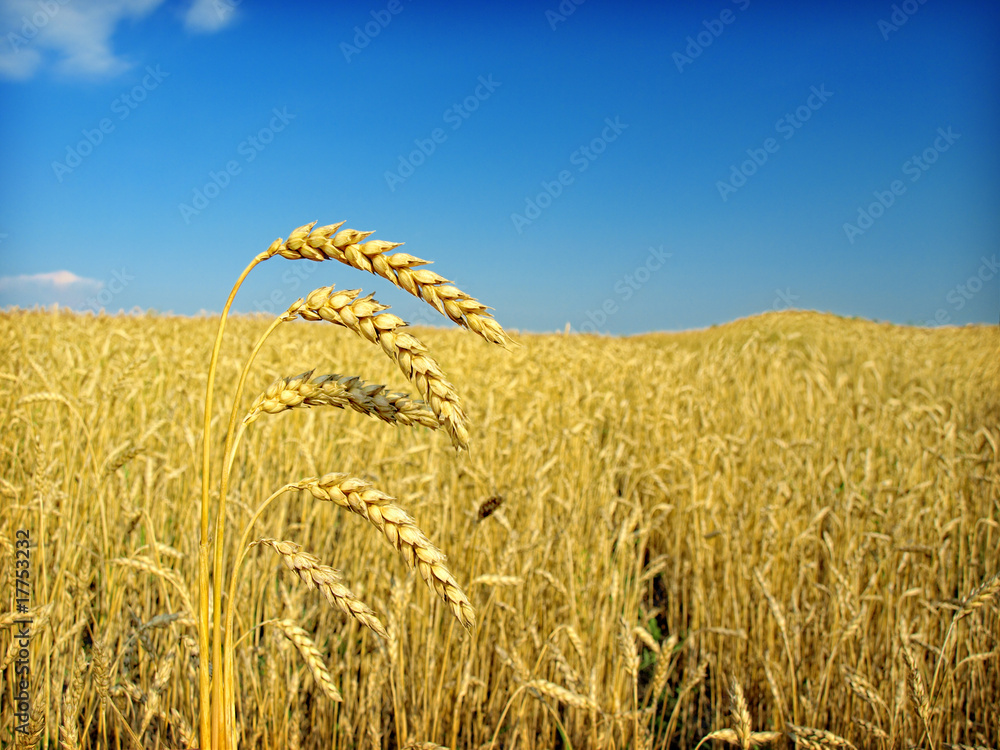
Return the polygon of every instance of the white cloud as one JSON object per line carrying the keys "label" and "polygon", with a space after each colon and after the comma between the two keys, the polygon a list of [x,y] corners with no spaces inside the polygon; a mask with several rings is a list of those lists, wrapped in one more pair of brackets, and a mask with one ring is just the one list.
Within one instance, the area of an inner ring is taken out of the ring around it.
{"label": "white cloud", "polygon": [[51,272],[28,275],[8,276],[0,277],[0,291],[23,289],[30,286],[49,287],[60,289],[66,289],[72,287],[84,288],[88,291],[92,290],[97,291],[103,286],[103,282],[79,276],[67,270],[60,270]]}
{"label": "white cloud", "polygon": [[32,77],[42,62],[42,57],[37,49],[20,49],[11,54],[9,50],[9,46],[0,42],[0,77],[15,80],[22,80]]}
{"label": "white cloud", "polygon": [[235,7],[242,0],[194,0],[184,17],[185,28],[192,32],[211,33],[218,31],[230,24],[234,20],[236,13]]}
{"label": "white cloud", "polygon": [[0,303],[7,305],[17,305],[21,307],[30,307],[34,305],[50,305],[54,303],[70,307],[81,308],[104,287],[104,283],[94,279],[79,276],[67,270],[59,270],[45,273],[0,277]]}
{"label": "white cloud", "polygon": [[[133,62],[115,52],[111,40],[119,26],[126,22],[136,23],[150,15],[162,4],[164,0],[0,0],[0,77],[18,80],[30,79],[48,62],[52,62],[58,72],[72,76],[107,78],[116,76],[132,67]],[[184,16],[185,26],[190,30],[205,32],[219,31],[234,19],[236,0],[194,0]]]}

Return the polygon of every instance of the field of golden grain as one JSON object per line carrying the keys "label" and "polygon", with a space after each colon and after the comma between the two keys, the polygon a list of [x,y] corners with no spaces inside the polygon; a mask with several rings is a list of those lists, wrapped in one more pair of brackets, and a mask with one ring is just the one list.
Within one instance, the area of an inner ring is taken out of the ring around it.
{"label": "field of golden grain", "polygon": [[[234,601],[236,732],[244,748],[690,748],[714,732],[707,745],[892,748],[1000,745],[1000,653],[998,607],[1000,556],[1000,332],[996,327],[926,330],[788,311],[701,331],[622,338],[514,334],[520,345],[507,353],[462,330],[423,330],[419,334],[461,396],[470,420],[470,451],[457,454],[444,431],[386,424],[354,411],[320,406],[264,415],[250,426],[235,460],[227,516],[235,537],[264,498],[285,484],[338,471],[360,479],[393,497],[448,559],[447,566],[477,612],[471,633],[366,519],[302,490],[283,494],[264,512],[250,537],[288,541],[342,573],[342,584],[383,623],[390,637],[383,639],[294,574],[266,543],[250,548]],[[199,645],[197,632],[201,435],[206,372],[217,321],[153,316],[76,316],[62,311],[0,314],[0,707],[0,743],[7,747],[18,725],[19,665],[28,664],[31,730],[39,748],[132,748],[197,746]],[[378,348],[334,327],[293,322],[267,341],[248,381],[244,408],[276,378],[306,372],[351,374],[405,393],[413,389]],[[221,444],[238,369],[267,320],[233,318],[220,360],[214,434]],[[20,571],[29,570],[31,641],[19,639],[14,607]],[[16,565],[26,535],[29,565]]]}

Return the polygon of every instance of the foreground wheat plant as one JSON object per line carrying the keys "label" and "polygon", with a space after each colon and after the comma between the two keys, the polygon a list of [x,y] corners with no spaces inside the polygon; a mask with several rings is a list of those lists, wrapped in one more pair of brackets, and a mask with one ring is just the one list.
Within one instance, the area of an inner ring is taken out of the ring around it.
{"label": "foreground wheat plant", "polygon": [[[484,305],[423,266],[429,262],[395,250],[400,244],[376,240],[361,242],[373,233],[340,228],[343,223],[318,227],[315,222],[295,229],[286,240],[278,239],[254,258],[238,278],[223,308],[209,366],[204,413],[201,525],[199,556],[199,640],[200,746],[202,750],[231,748],[236,745],[233,626],[240,568],[251,547],[269,546],[288,568],[337,607],[383,638],[388,634],[377,615],[344,584],[339,573],[291,541],[263,538],[250,542],[254,525],[268,506],[286,492],[307,490],[317,499],[329,501],[365,518],[401,555],[450,608],[461,624],[470,630],[475,624],[475,610],[445,563],[445,555],[433,545],[408,514],[369,482],[336,472],[286,484],[261,503],[245,527],[229,574],[228,599],[223,609],[222,592],[226,576],[226,503],[233,463],[246,429],[263,416],[301,407],[348,407],[394,425],[444,427],[457,449],[468,447],[468,422],[458,394],[428,350],[387,307],[358,289],[338,291],[331,285],[317,289],[276,318],[252,347],[235,389],[225,440],[213,545],[210,537],[211,421],[215,375],[229,312],[240,286],[257,265],[277,255],[292,260],[322,261],[331,259],[384,278],[434,307],[442,314],[492,343],[507,347],[511,340]],[[422,401],[349,376],[304,374],[279,378],[240,415],[247,375],[265,342],[281,324],[298,319],[329,322],[346,328],[381,348],[417,389]],[[285,620],[272,621],[293,640],[327,695],[336,701],[340,696],[318,652],[304,631]]]}

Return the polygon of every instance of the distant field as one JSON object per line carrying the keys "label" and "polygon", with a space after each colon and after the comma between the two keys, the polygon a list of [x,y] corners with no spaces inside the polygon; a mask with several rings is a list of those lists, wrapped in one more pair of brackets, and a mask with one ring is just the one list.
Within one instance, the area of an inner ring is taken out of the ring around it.
{"label": "distant field", "polygon": [[[920,330],[810,313],[767,314],[703,331],[622,338],[514,334],[522,346],[508,353],[460,330],[418,332],[462,397],[471,422],[469,453],[456,454],[443,431],[388,425],[353,411],[319,407],[266,415],[250,426],[236,462],[228,523],[237,531],[260,502],[283,484],[331,472],[350,473],[392,496],[448,558],[448,567],[476,609],[478,625],[472,635],[363,519],[301,491],[284,495],[265,512],[253,536],[291,541],[343,573],[343,583],[372,609],[391,634],[385,642],[297,579],[265,545],[252,548],[236,601],[238,730],[245,748],[395,748],[422,741],[462,748],[687,748],[719,729],[783,733],[756,738],[776,747],[837,745],[832,734],[865,748],[1000,746],[1000,578],[1000,331],[996,326]],[[215,321],[159,317],[88,317],[38,312],[0,314],[0,690],[0,745],[13,733],[17,642],[11,625],[17,531],[31,538],[31,695],[46,714],[41,747],[131,747],[124,724],[149,748],[191,748],[198,701],[197,584],[202,408]],[[344,330],[304,323],[287,325],[267,343],[250,378],[246,405],[276,378],[306,372],[351,374],[403,393],[413,390],[383,353]],[[238,369],[267,320],[233,319],[217,379],[217,435],[223,434]],[[344,701],[335,703],[321,683],[324,668]],[[478,509],[492,497],[503,502],[482,521]]]}

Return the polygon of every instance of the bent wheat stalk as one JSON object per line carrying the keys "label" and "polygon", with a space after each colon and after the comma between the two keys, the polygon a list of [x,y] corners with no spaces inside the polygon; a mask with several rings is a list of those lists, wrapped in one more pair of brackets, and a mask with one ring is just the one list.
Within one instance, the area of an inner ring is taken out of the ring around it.
{"label": "bent wheat stalk", "polygon": [[[513,342],[485,306],[437,274],[421,267],[429,263],[406,253],[388,253],[400,244],[376,240],[361,243],[373,233],[341,228],[344,222],[317,228],[316,221],[293,230],[287,241],[279,238],[252,259],[239,276],[223,307],[208,369],[203,430],[201,531],[198,552],[199,599],[198,604],[199,647],[200,747],[204,750],[228,748],[235,738],[232,647],[232,618],[236,579],[247,548],[248,533],[265,507],[288,489],[318,490],[336,502],[336,492],[323,483],[287,485],[266,500],[247,526],[232,573],[225,629],[223,625],[222,588],[225,560],[226,497],[233,462],[246,427],[265,413],[275,413],[299,406],[327,405],[353,409],[393,424],[445,427],[458,448],[468,446],[467,420],[457,394],[425,347],[404,329],[406,324],[370,296],[359,299],[360,290],[334,293],[332,286],[320,288],[275,319],[254,345],[241,372],[233,398],[224,448],[215,527],[215,544],[210,561],[211,424],[215,378],[226,325],[235,297],[246,278],[257,265],[275,256],[316,261],[331,259],[382,277],[431,305],[446,317],[493,343],[507,347]],[[353,378],[336,375],[314,377],[312,372],[276,381],[257,399],[240,422],[241,399],[249,371],[264,343],[280,324],[299,317],[314,320],[325,319],[346,327],[381,347],[417,387],[426,404]],[[351,508],[375,525],[449,605],[466,628],[474,624],[474,611],[444,563],[444,555],[430,544],[405,513],[373,488],[348,485],[351,493],[340,492]],[[330,595],[331,600],[378,632],[382,625],[370,610],[345,595],[337,598],[332,575],[316,559],[273,539],[271,545],[296,572]],[[209,672],[212,663],[223,668]]]}

